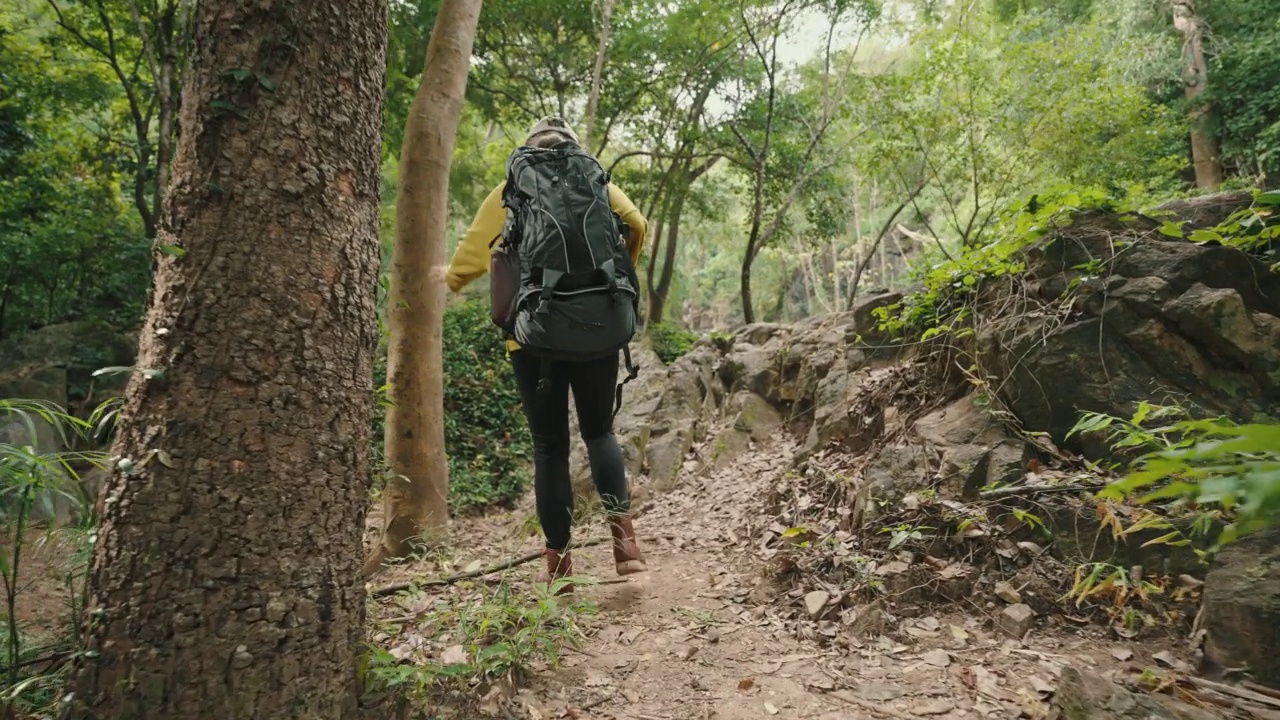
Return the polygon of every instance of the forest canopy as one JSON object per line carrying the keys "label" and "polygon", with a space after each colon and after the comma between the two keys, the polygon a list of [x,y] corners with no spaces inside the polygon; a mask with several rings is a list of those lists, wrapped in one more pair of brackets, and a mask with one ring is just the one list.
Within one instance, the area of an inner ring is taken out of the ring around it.
{"label": "forest canopy", "polygon": [[[1219,186],[1274,185],[1280,166],[1280,91],[1271,80],[1280,70],[1280,8],[1275,0],[1072,0],[887,1],[837,0],[634,2],[611,7],[606,42],[598,1],[494,0],[483,5],[450,185],[452,242],[501,176],[504,157],[538,116],[560,114],[591,134],[586,141],[651,220],[652,234],[642,269],[649,319],[705,331],[750,319],[788,320],[845,307],[854,288],[897,288],[913,283],[912,268],[982,244],[1003,210],[1033,192],[1064,186],[1097,191],[1134,206]],[[172,0],[4,0],[0,5],[0,267],[0,337],[71,319],[99,319],[125,327],[137,321],[145,296],[152,243],[173,143],[183,57],[190,42],[187,4]],[[392,3],[384,139],[384,246],[392,236],[396,160],[438,1]],[[1198,183],[1193,156],[1195,130],[1215,148],[1222,179]],[[1194,60],[1178,7],[1195,12],[1205,92],[1189,98]],[[594,66],[603,51],[598,97],[591,102]]]}

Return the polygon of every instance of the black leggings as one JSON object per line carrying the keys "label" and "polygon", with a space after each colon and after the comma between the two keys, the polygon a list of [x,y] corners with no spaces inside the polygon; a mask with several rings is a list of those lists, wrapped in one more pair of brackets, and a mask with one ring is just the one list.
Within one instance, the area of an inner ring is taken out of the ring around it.
{"label": "black leggings", "polygon": [[542,375],[542,360],[526,352],[516,351],[510,355],[534,445],[535,489],[537,511],[548,549],[562,551],[569,546],[574,500],[569,461],[570,447],[568,396],[572,387],[581,435],[587,447],[592,477],[608,514],[629,512],[630,499],[622,453],[613,431],[613,414],[619,363],[617,355],[594,361],[578,363],[554,362],[550,364],[549,392],[539,395],[537,388]]}

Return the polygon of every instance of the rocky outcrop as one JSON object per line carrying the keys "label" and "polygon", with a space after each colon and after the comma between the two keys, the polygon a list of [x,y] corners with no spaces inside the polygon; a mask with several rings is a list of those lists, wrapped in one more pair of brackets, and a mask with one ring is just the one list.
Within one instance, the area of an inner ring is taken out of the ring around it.
{"label": "rocky outcrop", "polygon": [[1208,670],[1243,669],[1258,682],[1280,689],[1280,657],[1276,650],[1280,645],[1280,531],[1273,530],[1246,537],[1229,546],[1216,556],[1205,583],[1203,606],[1203,627],[1205,631],[1205,659]]}
{"label": "rocky outcrop", "polygon": [[[901,300],[899,294],[882,294],[865,299],[851,312],[818,317],[791,326],[757,322],[730,335],[704,338],[669,366],[663,366],[656,356],[637,342],[632,354],[641,368],[640,377],[625,387],[623,408],[614,423],[631,476],[638,478],[639,494],[662,492],[674,486],[696,449],[695,466],[722,466],[753,443],[763,442],[785,431],[808,435],[811,448],[839,434],[847,425],[848,397],[856,391],[856,379],[875,362],[882,362],[892,356],[876,344],[879,340],[871,310]],[[581,442],[575,442],[573,468],[575,489],[581,497],[592,498],[589,468]]]}
{"label": "rocky outcrop", "polygon": [[[1028,253],[1027,285],[1032,293],[1049,304],[1072,298],[1071,310],[1059,328],[1048,324],[1044,314],[1018,319],[1016,329],[986,338],[985,357],[1007,380],[1002,394],[1025,428],[1042,431],[1093,458],[1108,455],[1106,448],[1088,444],[1088,438],[1067,442],[1066,435],[1083,410],[1129,417],[1141,401],[1177,403],[1198,415],[1226,415],[1242,422],[1266,417],[1280,407],[1280,276],[1257,258],[1231,248],[1170,240],[1114,216],[1085,216]],[[1108,268],[1105,277],[1091,276],[1100,267]]]}

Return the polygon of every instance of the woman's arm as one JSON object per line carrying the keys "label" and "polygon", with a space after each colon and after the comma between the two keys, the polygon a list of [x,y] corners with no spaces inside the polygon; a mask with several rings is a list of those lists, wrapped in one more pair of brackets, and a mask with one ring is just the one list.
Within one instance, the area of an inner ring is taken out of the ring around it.
{"label": "woman's arm", "polygon": [[610,201],[613,211],[619,215],[630,231],[630,236],[627,241],[627,247],[632,260],[633,267],[639,267],[639,257],[647,235],[647,220],[639,210],[621,189],[611,183],[608,187]]}
{"label": "woman's arm", "polygon": [[489,270],[490,256],[494,240],[500,237],[506,217],[506,212],[502,205],[502,192],[505,185],[505,181],[497,186],[484,200],[478,210],[471,225],[458,245],[446,274],[446,281],[450,290],[458,293],[469,283],[482,276]]}

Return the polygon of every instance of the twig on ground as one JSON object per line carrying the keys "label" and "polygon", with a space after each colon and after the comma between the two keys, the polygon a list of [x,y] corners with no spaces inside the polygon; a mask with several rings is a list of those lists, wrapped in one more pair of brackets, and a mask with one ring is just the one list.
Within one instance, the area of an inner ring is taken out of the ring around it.
{"label": "twig on ground", "polygon": [[891,718],[898,720],[907,720],[908,716],[890,708],[882,703],[874,703],[858,697],[849,692],[843,691],[830,692],[830,695],[842,701],[860,708],[873,714]]}
{"label": "twig on ground", "polygon": [[[370,597],[383,597],[416,587],[431,587],[448,585],[465,580],[483,576],[509,569],[542,557],[542,550],[525,554],[491,566],[468,572],[464,572],[447,577],[397,583],[381,586],[370,591]],[[608,538],[598,538],[573,545],[571,549],[590,547],[608,542]]]}
{"label": "twig on ground", "polygon": [[985,500],[1019,496],[1024,495],[1067,493],[1096,490],[1099,486],[1079,484],[1072,484],[1068,485],[1026,485],[1003,487],[979,493],[979,498]]}

